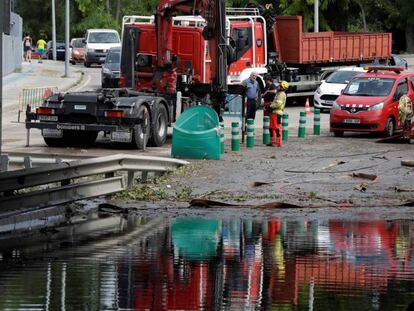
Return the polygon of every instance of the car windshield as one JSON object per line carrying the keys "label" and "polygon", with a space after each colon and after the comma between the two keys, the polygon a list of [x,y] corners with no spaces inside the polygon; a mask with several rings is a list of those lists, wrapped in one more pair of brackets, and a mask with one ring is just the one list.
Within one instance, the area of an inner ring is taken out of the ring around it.
{"label": "car windshield", "polygon": [[89,43],[119,43],[119,38],[117,34],[112,32],[94,32],[90,33],[88,40]]}
{"label": "car windshield", "polygon": [[85,44],[83,43],[82,39],[77,39],[79,40],[74,40],[72,44],[73,47],[76,48],[83,48]]}
{"label": "car windshield", "polygon": [[327,84],[328,83],[331,83],[346,84],[356,75],[362,72],[354,71],[337,71],[333,73],[326,79]]}
{"label": "car windshield", "polygon": [[359,77],[361,78],[356,78],[351,81],[345,89],[344,92],[345,95],[358,96],[386,96],[390,94],[393,85],[396,79],[389,78],[367,77]]}
{"label": "car windshield", "polygon": [[106,61],[106,63],[120,63],[120,52],[118,51],[110,51],[107,56]]}

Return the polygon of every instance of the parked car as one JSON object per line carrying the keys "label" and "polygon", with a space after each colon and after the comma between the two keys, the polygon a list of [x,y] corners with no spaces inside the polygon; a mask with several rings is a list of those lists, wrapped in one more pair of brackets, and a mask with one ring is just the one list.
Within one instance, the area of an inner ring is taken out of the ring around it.
{"label": "parked car", "polygon": [[394,54],[392,54],[390,59],[389,64],[391,66],[395,66],[402,67],[406,69],[408,69],[408,62],[406,60],[399,56]]}
{"label": "parked car", "polygon": [[105,61],[102,65],[101,78],[102,84],[102,88],[108,88],[113,87],[115,88],[119,86],[120,72],[120,59],[121,49],[117,47],[118,48],[110,48],[107,54]]}
{"label": "parked car", "polygon": [[110,48],[115,47],[121,47],[119,35],[116,30],[108,29],[88,29],[85,38],[85,56],[84,65],[87,67],[94,63],[101,64],[105,62],[107,52]]}
{"label": "parked car", "polygon": [[70,52],[71,58],[70,56],[70,61],[74,66],[76,63],[80,63],[84,61],[84,48],[85,44],[84,42],[84,38],[74,38],[71,40],[70,47]]}
{"label": "parked car", "polygon": [[356,75],[367,71],[360,67],[344,67],[337,70],[328,76],[325,81],[323,79],[321,84],[315,92],[314,95],[314,107],[321,109],[328,109],[332,108],[333,103],[340,94],[341,92],[352,79]]}
{"label": "parked car", "polygon": [[[56,59],[59,60],[65,60],[65,55],[66,47],[65,42],[61,41],[56,41]],[[53,50],[52,41],[48,41],[47,44],[47,58],[49,59],[53,59]]]}
{"label": "parked car", "polygon": [[330,114],[330,130],[336,136],[342,136],[344,132],[348,131],[357,132],[381,132],[386,136],[392,136],[394,132],[402,127],[399,121],[398,105],[398,101],[402,95],[407,94],[414,102],[414,72],[403,71],[403,68],[391,67],[377,67],[368,67],[368,72],[356,76],[347,86],[342,93],[334,102]]}

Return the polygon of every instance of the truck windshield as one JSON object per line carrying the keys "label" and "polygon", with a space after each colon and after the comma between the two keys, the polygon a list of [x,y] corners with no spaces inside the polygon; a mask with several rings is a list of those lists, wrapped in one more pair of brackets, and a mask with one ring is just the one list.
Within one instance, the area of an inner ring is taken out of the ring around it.
{"label": "truck windshield", "polygon": [[351,81],[345,89],[343,94],[353,96],[386,96],[390,94],[393,85],[396,79],[388,78],[366,77],[362,77],[360,78],[356,78]]}
{"label": "truck windshield", "polygon": [[347,84],[353,77],[362,72],[354,71],[337,71],[333,73],[326,79],[326,83],[332,83],[343,84]]}
{"label": "truck windshield", "polygon": [[116,33],[108,32],[93,32],[89,34],[88,42],[91,43],[119,43],[120,41],[118,36]]}

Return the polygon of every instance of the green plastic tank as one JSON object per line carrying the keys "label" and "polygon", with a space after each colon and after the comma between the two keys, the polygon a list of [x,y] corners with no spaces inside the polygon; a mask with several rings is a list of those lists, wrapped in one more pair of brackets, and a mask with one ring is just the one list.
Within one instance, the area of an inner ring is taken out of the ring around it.
{"label": "green plastic tank", "polygon": [[172,149],[172,156],[177,158],[194,159],[206,159],[219,160],[221,156],[220,136],[219,119],[217,113],[211,108],[207,106],[194,106],[184,111],[179,117],[173,126]]}

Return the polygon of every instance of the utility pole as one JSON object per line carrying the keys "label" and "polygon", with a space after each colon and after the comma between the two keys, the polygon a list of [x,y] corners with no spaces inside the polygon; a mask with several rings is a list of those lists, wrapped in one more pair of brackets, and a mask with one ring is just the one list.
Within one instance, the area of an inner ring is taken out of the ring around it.
{"label": "utility pole", "polygon": [[66,5],[65,12],[66,10],[65,23],[65,73],[64,77],[69,77],[69,38],[70,34],[69,27],[69,9],[70,11],[69,4],[69,0],[66,0]]}
{"label": "utility pole", "polygon": [[319,0],[314,0],[314,32],[319,32]]}
{"label": "utility pole", "polygon": [[55,0],[52,0],[52,46],[53,56],[53,60],[56,61],[56,22],[55,5]]}

